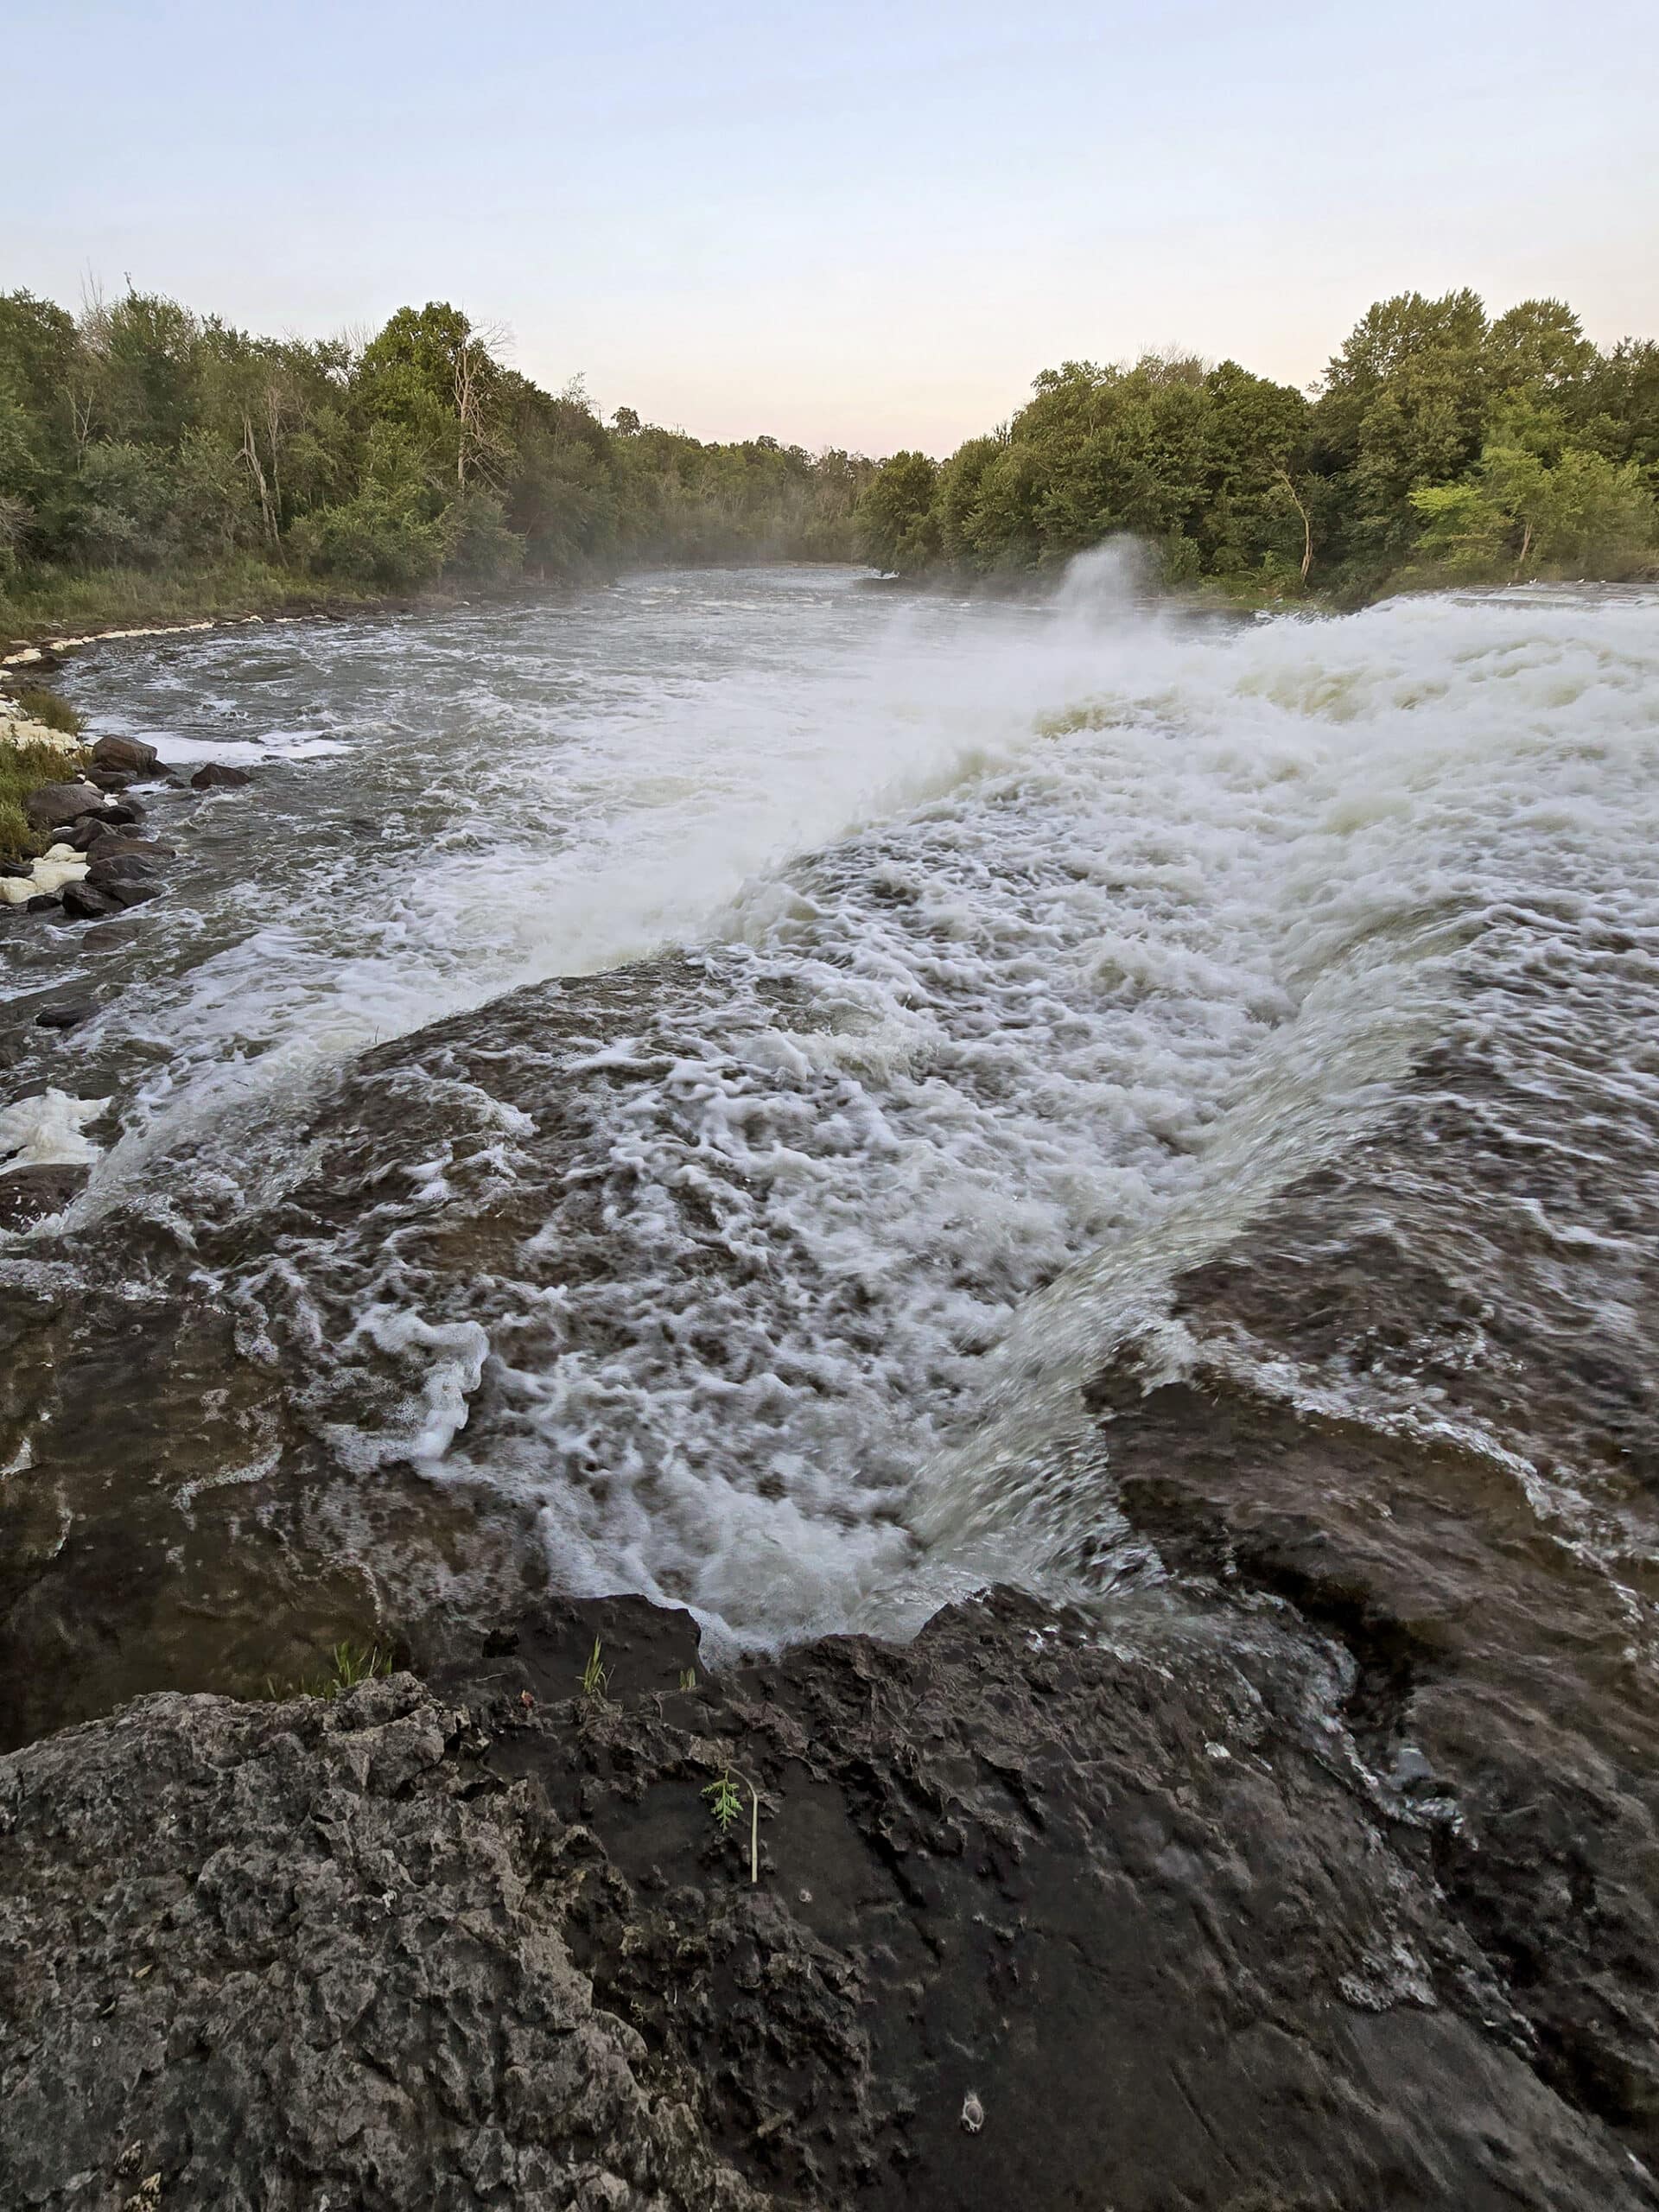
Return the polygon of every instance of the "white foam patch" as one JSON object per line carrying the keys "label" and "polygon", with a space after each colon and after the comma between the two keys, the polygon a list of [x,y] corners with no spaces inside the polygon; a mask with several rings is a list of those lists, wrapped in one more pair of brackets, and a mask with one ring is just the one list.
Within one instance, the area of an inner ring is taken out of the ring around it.
{"label": "white foam patch", "polygon": [[51,1088],[40,1096],[22,1100],[0,1109],[0,1173],[26,1166],[88,1164],[99,1157],[100,1148],[84,1135],[85,1128],[107,1111],[112,1102],[110,1098],[80,1099]]}

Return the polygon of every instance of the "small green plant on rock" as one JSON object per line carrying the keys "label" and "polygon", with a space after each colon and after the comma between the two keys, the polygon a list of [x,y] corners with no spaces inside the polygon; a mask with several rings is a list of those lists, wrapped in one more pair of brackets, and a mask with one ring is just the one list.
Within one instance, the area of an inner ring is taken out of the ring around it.
{"label": "small green plant on rock", "polygon": [[581,1688],[583,1697],[593,1702],[602,1702],[605,1698],[611,1672],[601,1662],[602,1645],[601,1639],[596,1637],[581,1677]]}
{"label": "small green plant on rock", "polygon": [[390,1653],[383,1653],[378,1645],[362,1647],[344,1640],[335,1646],[331,1656],[333,1674],[321,1694],[332,1698],[371,1679],[388,1675],[393,1669]]}
{"label": "small green plant on rock", "polygon": [[759,1821],[759,1794],[754,1783],[741,1773],[728,1767],[724,1769],[719,1777],[702,1789],[701,1795],[709,1802],[713,1818],[723,1836],[728,1835],[741,1817],[743,1808],[741,1785],[748,1791],[750,1816],[750,1864],[752,1885],[758,1883],[759,1867],[758,1826]]}
{"label": "small green plant on rock", "polygon": [[393,1671],[393,1655],[378,1645],[359,1645],[345,1639],[333,1648],[327,1666],[317,1675],[283,1684],[268,1676],[264,1687],[264,1695],[276,1702],[302,1697],[331,1700],[369,1680],[386,1676]]}

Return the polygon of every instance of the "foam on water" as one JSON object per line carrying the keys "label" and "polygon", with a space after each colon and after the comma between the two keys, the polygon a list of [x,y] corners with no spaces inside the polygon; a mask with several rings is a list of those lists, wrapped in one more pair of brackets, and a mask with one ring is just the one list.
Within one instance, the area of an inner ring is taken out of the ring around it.
{"label": "foam on water", "polygon": [[22,1099],[0,1109],[0,1173],[16,1167],[54,1165],[85,1165],[98,1158],[99,1147],[85,1135],[86,1126],[105,1116],[112,1102],[107,1098],[76,1098],[53,1088],[39,1096]]}
{"label": "foam on water", "polygon": [[[283,1102],[355,1049],[550,976],[596,976],[666,944],[706,953],[582,1041],[537,1013],[479,1016],[475,1055],[411,1046],[407,1135],[391,1135],[373,1215],[224,1280],[254,1342],[309,1346],[310,1393],[336,1459],[365,1481],[391,1459],[509,1495],[536,1510],[559,1585],[674,1597],[741,1643],[863,1620],[898,1626],[976,1575],[1051,1576],[1090,1514],[1111,1552],[1077,1386],[1117,1340],[1160,1327],[1162,1287],[1383,1110],[1414,1055],[1459,1014],[1471,953],[1516,909],[1593,906],[1611,925],[1655,926],[1659,601],[1570,594],[1401,601],[1349,619],[1200,626],[1136,613],[1096,561],[1054,607],[890,607],[836,576],[644,579],[564,618],[543,610],[203,645],[144,685],[99,678],[142,735],[194,683],[248,745],[344,747],[290,766],[266,795],[334,793],[282,887],[227,886],[201,909],[195,954],[156,965],[73,1050],[143,1050],[124,1138],[97,1170],[92,1207],[142,1189],[188,1212],[174,1162],[188,1140],[194,1179],[265,1198],[305,1170]],[[408,1224],[467,1221],[505,1191],[528,1224],[508,1259],[474,1272],[407,1257]]]}

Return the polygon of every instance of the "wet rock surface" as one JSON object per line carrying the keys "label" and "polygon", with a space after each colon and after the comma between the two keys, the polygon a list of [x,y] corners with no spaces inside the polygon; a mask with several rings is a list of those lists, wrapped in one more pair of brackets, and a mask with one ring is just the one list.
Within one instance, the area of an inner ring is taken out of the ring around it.
{"label": "wet rock surface", "polygon": [[64,1211],[87,1180],[88,1169],[82,1165],[50,1163],[11,1167],[0,1173],[0,1228],[9,1231],[23,1229]]}
{"label": "wet rock surface", "polygon": [[[1345,1655],[1352,1674],[1345,1719],[1368,1764],[1427,1816],[1416,1847],[1459,1918],[1505,1974],[1547,2079],[1615,2127],[1649,2164],[1659,2164],[1659,1727],[1653,1632],[1656,1444],[1651,1247],[1630,1205],[1630,1162],[1651,1153],[1659,1122],[1650,1089],[1630,1084],[1611,1109],[1563,1085],[1566,1127],[1549,1128],[1516,1071],[1491,1046],[1467,1041],[1429,1058],[1384,1124],[1340,1165],[1295,1183],[1263,1219],[1174,1283],[1170,1311],[1188,1346],[1178,1378],[1122,1356],[1091,1385],[1122,1508],[1187,1590],[1284,1607]],[[1462,1206],[1453,1224],[1436,1203],[1434,1166],[1455,1160]],[[1562,1010],[1545,1001],[1532,1017],[1541,1038]]]}
{"label": "wet rock surface", "polygon": [[125,902],[116,898],[110,891],[84,880],[67,886],[61,902],[65,912],[74,919],[103,919],[123,912]]}
{"label": "wet rock surface", "polygon": [[[1341,1719],[1350,1687],[1340,1655],[1270,1609],[1154,1593],[1103,1612],[1058,1611],[1004,1592],[947,1611],[907,1648],[840,1638],[702,1681],[690,1618],[631,1600],[542,1607],[480,1648],[426,1654],[430,1688],[402,1675],[340,1697],[265,1707],[167,1694],[0,1762],[0,2196],[16,2206],[125,2205],[144,2183],[165,2206],[976,2205],[1261,2208],[1652,2206],[1659,2196],[1613,2131],[1546,2079],[1511,1983],[1408,1845],[1423,1816],[1378,1790]],[[742,1809],[722,1837],[705,1792],[726,1772]],[[759,1794],[760,1879],[749,1880],[750,1790]],[[597,1638],[605,1676],[579,1687]]]}

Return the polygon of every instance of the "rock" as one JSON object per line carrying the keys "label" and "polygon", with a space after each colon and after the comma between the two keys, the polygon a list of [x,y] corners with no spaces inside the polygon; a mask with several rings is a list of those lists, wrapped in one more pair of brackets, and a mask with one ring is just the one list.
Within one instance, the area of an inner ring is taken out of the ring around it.
{"label": "rock", "polygon": [[[123,2202],[122,2178],[155,2173],[169,2212],[300,2212],[321,2202],[425,2212],[439,2173],[447,2212],[868,2207],[874,2212],[1108,2207],[1117,2212],[1365,2212],[1446,2205],[1468,2212],[1652,2212],[1654,2187],[1610,2127],[1541,2080],[1499,1961],[1484,1955],[1331,1726],[1345,1689],[1341,1668],[1274,1615],[1126,1600],[1106,1620],[1001,1592],[944,1611],[906,1648],[840,1637],[683,1688],[687,1619],[628,1601],[546,1607],[427,1688],[406,1674],[325,1700],[268,1705],[166,1693],[0,1759],[0,2202],[24,2208]],[[728,1770],[746,1816],[722,1836],[704,1791]],[[577,1689],[595,1635],[615,1663],[601,1696]],[[760,1792],[760,1879],[749,1880],[749,1791]]]}
{"label": "rock", "polygon": [[102,769],[128,772],[132,776],[147,775],[156,769],[158,758],[156,747],[128,736],[108,734],[100,737],[92,747],[92,759]]}
{"label": "rock", "polygon": [[89,875],[87,879],[67,886],[62,894],[62,903],[65,912],[75,919],[100,919],[119,913],[128,902],[119,899],[93,885]]}
{"label": "rock", "polygon": [[[112,839],[100,842],[89,855],[88,880],[100,886],[124,876],[136,879],[156,878],[157,874],[145,839]],[[125,849],[110,850],[111,846],[119,846]]]}
{"label": "rock", "polygon": [[101,814],[88,814],[79,818],[71,824],[66,834],[66,840],[78,850],[87,851],[99,839],[115,834],[115,827]]}
{"label": "rock", "polygon": [[100,951],[119,950],[130,943],[130,934],[127,931],[102,923],[86,930],[79,940],[81,949]]}
{"label": "rock", "polygon": [[105,795],[88,781],[43,784],[27,793],[23,800],[23,811],[31,826],[39,830],[53,830],[105,808]]}
{"label": "rock", "polygon": [[191,787],[198,791],[218,788],[232,788],[245,785],[252,780],[251,772],[245,768],[226,764],[208,763],[197,769],[189,779]]}
{"label": "rock", "polygon": [[[8,1980],[0,2053],[9,2101],[0,2120],[0,2202],[130,2205],[141,2179],[165,2212],[315,2212],[315,2208],[510,2205],[535,2212],[760,2212],[766,2202],[710,2145],[683,2096],[660,2078],[640,2034],[600,2008],[567,1941],[564,1899],[582,1847],[519,1793],[507,1814],[463,1795],[479,1769],[476,1731],[405,1676],[370,1684],[338,1700],[245,1707],[211,1697],[159,1696],[130,1709],[91,1760],[71,1735],[0,1764],[0,1940]],[[566,1866],[518,1858],[538,1830]],[[60,1996],[49,1993],[54,1956],[68,1978]]]}
{"label": "rock", "polygon": [[85,880],[86,887],[125,907],[158,895],[164,887],[154,867],[135,854],[120,854],[106,858],[101,855],[95,857]]}
{"label": "rock", "polygon": [[135,825],[146,819],[147,810],[140,801],[129,796],[124,796],[106,804],[102,810],[102,818],[107,823]]}
{"label": "rock", "polygon": [[77,1026],[92,1016],[96,1011],[95,1002],[89,1001],[65,1001],[46,1008],[35,1015],[35,1026],[52,1030],[67,1030]]}
{"label": "rock", "polygon": [[99,790],[110,794],[116,794],[125,791],[135,779],[129,772],[93,767],[88,773],[88,780],[95,784]]}
{"label": "rock", "polygon": [[24,1166],[0,1173],[0,1231],[15,1231],[64,1210],[85,1184],[90,1170],[85,1165],[57,1164]]}
{"label": "rock", "polygon": [[99,862],[118,857],[132,856],[155,861],[176,858],[176,849],[147,836],[123,836],[117,830],[104,830],[86,849],[89,861]]}
{"label": "rock", "polygon": [[79,890],[79,884],[67,885],[63,894],[41,893],[29,898],[23,904],[22,912],[32,914],[39,914],[57,910],[62,906],[63,899],[69,890]]}

